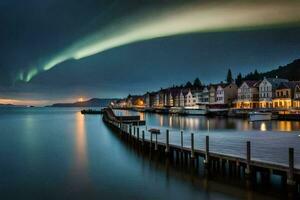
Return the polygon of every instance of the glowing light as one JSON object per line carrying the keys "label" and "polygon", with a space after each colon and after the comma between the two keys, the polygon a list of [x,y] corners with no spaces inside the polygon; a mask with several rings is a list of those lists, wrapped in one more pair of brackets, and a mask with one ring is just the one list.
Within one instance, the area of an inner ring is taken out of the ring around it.
{"label": "glowing light", "polygon": [[80,59],[117,47],[140,41],[169,36],[189,33],[215,31],[220,31],[237,30],[287,24],[296,23],[300,23],[300,1],[242,1],[222,2],[219,1],[211,3],[191,3],[167,9],[162,9],[140,13],[124,19],[118,23],[116,23],[98,32],[88,36],[70,46],[70,47],[57,54],[52,58],[39,65],[34,67],[30,67],[26,73],[22,72],[15,78],[27,82],[40,72],[46,71],[63,62],[70,59]]}
{"label": "glowing light", "polygon": [[260,130],[263,131],[267,131],[266,124],[264,121],[262,124],[261,122]]}
{"label": "glowing light", "polygon": [[82,98],[81,96],[78,100],[78,102],[83,102],[84,100],[83,96]]}

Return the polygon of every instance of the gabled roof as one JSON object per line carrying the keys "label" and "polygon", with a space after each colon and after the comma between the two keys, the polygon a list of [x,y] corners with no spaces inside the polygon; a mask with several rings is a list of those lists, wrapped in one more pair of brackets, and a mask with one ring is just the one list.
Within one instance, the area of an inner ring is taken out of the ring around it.
{"label": "gabled roof", "polygon": [[272,87],[276,89],[278,87],[280,87],[278,86],[282,83],[290,82],[286,79],[276,78],[264,78],[264,80],[267,80],[272,86]]}
{"label": "gabled roof", "polygon": [[246,83],[248,86],[249,87],[258,87],[261,82],[262,81],[251,80],[247,80],[242,83]]}
{"label": "gabled roof", "polygon": [[298,81],[291,81],[289,82],[284,82],[280,83],[280,84],[277,88],[277,90],[284,89],[290,89],[294,90],[297,85],[300,85],[300,82]]}

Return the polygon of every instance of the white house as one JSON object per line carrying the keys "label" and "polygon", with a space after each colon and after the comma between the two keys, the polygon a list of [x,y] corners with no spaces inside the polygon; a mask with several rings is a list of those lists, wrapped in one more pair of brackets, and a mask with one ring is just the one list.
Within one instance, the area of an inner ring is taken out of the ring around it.
{"label": "white house", "polygon": [[276,96],[275,93],[276,89],[280,86],[281,83],[285,83],[289,81],[285,79],[273,78],[264,78],[259,85],[259,107],[262,108],[271,108],[272,106],[272,99]]}
{"label": "white house", "polygon": [[230,104],[235,100],[237,96],[238,88],[236,84],[235,83],[231,83],[229,84],[220,84],[217,86],[216,93],[216,99],[215,103],[218,104]]}
{"label": "white house", "polygon": [[250,109],[257,108],[259,103],[259,83],[261,82],[255,81],[244,81],[242,85],[238,88],[238,98],[236,102],[236,108],[241,109]]}
{"label": "white house", "polygon": [[195,106],[196,104],[196,100],[195,93],[193,92],[189,89],[186,95],[185,96],[185,106]]}
{"label": "white house", "polygon": [[216,84],[211,84],[208,89],[209,91],[209,104],[215,104],[216,102],[216,92],[218,85]]}
{"label": "white house", "polygon": [[208,87],[204,87],[202,91],[201,98],[201,102],[199,103],[204,104],[209,104],[209,92]]}

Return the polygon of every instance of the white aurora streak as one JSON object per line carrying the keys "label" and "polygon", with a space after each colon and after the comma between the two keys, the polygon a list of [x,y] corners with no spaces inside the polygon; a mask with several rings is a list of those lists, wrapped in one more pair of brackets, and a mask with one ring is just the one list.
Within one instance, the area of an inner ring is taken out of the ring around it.
{"label": "white aurora streak", "polygon": [[158,11],[149,11],[142,14],[140,13],[123,20],[95,33],[90,35],[75,43],[41,65],[30,68],[26,73],[21,72],[16,79],[28,82],[35,76],[42,71],[46,71],[69,59],[80,59],[117,47],[140,41],[182,34],[201,32],[218,31],[237,30],[249,28],[258,28],[268,26],[273,26],[296,23],[300,23],[300,1],[231,1],[228,3],[217,1],[217,3],[196,3],[165,9],[161,9]]}

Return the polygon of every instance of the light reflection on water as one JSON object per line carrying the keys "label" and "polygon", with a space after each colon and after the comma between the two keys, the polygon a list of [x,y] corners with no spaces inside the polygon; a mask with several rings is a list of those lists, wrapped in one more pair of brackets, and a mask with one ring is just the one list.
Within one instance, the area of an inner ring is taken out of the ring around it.
{"label": "light reflection on water", "polygon": [[208,130],[206,131],[215,130],[220,130],[253,131],[255,130],[260,131],[278,131],[283,132],[300,131],[300,121],[275,121],[277,120],[269,121],[261,121],[251,122],[246,119],[226,118],[218,118],[220,117],[212,118],[208,118],[204,116],[190,116],[168,115],[164,115],[151,113],[147,113],[137,112],[125,110],[115,110],[117,115],[134,115],[132,114],[140,115],[142,120],[146,119],[148,124],[157,124],[162,127],[168,127],[189,130],[193,131],[202,130]]}
{"label": "light reflection on water", "polygon": [[79,173],[80,177],[80,180],[77,181],[87,181],[88,174],[87,176],[88,162],[86,148],[86,138],[85,123],[84,114],[83,116],[80,112],[76,113],[75,134],[75,155],[74,153],[75,158],[74,160],[75,162],[73,166],[74,169],[72,171],[78,175]]}
{"label": "light reflection on water", "polygon": [[[261,121],[251,122],[246,119],[224,118],[218,117],[210,118],[203,116],[190,116],[164,115],[152,113],[145,113],[146,119],[147,127],[160,129],[163,134],[158,135],[158,140],[164,143],[166,129],[169,129],[170,133],[170,143],[177,145],[180,145],[179,131],[183,129],[184,135],[184,145],[188,147],[190,146],[190,134],[192,131],[195,135],[195,149],[203,149],[206,134],[210,136],[210,144],[211,151],[221,153],[233,155],[240,157],[245,157],[246,144],[247,140],[251,142],[252,150],[252,158],[255,160],[262,160],[266,162],[274,162],[279,164],[288,165],[288,155],[287,157],[288,148],[294,148],[295,152],[295,167],[300,169],[300,141],[298,136],[299,126],[299,122],[291,121]],[[137,115],[139,113],[127,111],[116,111],[116,113],[131,114]],[[149,133],[145,135],[149,138]]]}
{"label": "light reflection on water", "polygon": [[[102,121],[99,115],[83,116],[78,112],[78,108],[62,108],[58,109],[52,108],[36,108],[20,110],[0,111],[1,138],[0,143],[0,171],[1,175],[0,184],[0,199],[198,199],[245,199],[249,198],[260,199],[265,199],[265,195],[258,194],[238,184],[227,184],[231,179],[221,181],[197,176],[172,169],[166,164],[159,164],[154,160],[149,160],[120,140]],[[224,127],[241,129],[246,128],[260,128],[253,124],[243,121],[216,119],[210,119],[199,117],[164,116],[153,114],[143,114],[143,118],[149,122],[149,127],[156,126],[170,126],[176,129],[184,127],[199,130],[210,131],[210,135]],[[224,134],[220,134],[219,145],[224,143]]]}

